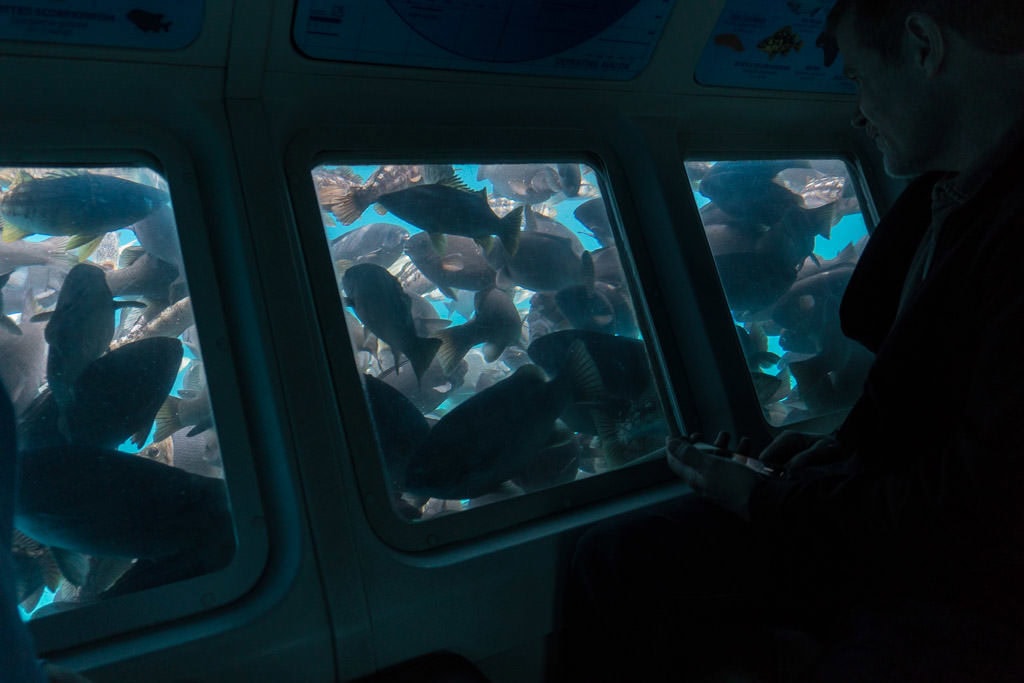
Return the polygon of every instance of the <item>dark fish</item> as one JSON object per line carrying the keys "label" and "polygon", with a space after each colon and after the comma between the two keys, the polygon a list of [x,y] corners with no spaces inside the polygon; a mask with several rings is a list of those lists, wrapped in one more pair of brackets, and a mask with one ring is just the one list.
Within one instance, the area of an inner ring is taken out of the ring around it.
{"label": "dark fish", "polygon": [[392,223],[372,223],[348,232],[331,241],[330,246],[331,258],[335,261],[343,261],[348,265],[363,263],[373,263],[386,268],[393,264],[402,254],[406,241],[409,237],[409,231],[403,227]]}
{"label": "dark fish", "polygon": [[523,232],[520,236],[518,250],[514,255],[496,246],[488,256],[488,260],[498,271],[496,283],[499,288],[507,289],[514,285],[538,292],[553,292],[582,282],[582,266],[580,256],[574,252],[572,241],[563,237],[537,232]]}
{"label": "dark fish", "polygon": [[530,306],[525,319],[525,324],[527,331],[527,339],[530,343],[539,338],[557,331],[570,329],[571,325],[559,308],[555,299],[555,293],[545,292],[539,292],[530,298]]}
{"label": "dark fish", "polygon": [[444,253],[445,235],[459,235],[477,240],[483,246],[489,245],[492,235],[498,236],[507,253],[515,254],[518,247],[523,212],[521,206],[500,219],[488,205],[486,189],[474,192],[441,184],[429,184],[415,186],[381,195],[378,201],[385,208],[399,217],[429,233],[439,253]]}
{"label": "dark fish", "polygon": [[822,335],[828,334],[827,329],[838,326],[839,304],[854,269],[852,264],[841,264],[828,270],[821,271],[796,281],[788,291],[778,299],[772,310],[771,317],[773,321],[784,329],[784,334],[795,334],[810,338],[820,348]]}
{"label": "dark fish", "polygon": [[449,165],[383,165],[377,169],[363,185],[348,187],[331,207],[331,211],[343,225],[350,225],[360,217],[367,207],[378,201],[382,195],[402,190],[417,184],[431,182],[443,182],[455,186],[466,187],[455,175],[454,169]]}
{"label": "dark fish", "polygon": [[436,308],[422,296],[406,291],[409,296],[411,305],[411,313],[417,335],[421,337],[432,337],[437,332],[446,328],[450,325],[451,321],[440,317]]}
{"label": "dark fish", "polygon": [[594,263],[595,279],[602,282],[619,287],[626,286],[626,276],[622,266],[617,247],[609,246],[590,252]]}
{"label": "dark fish", "polygon": [[[497,164],[479,166],[477,180],[490,180],[495,194],[528,204],[535,204],[543,202],[563,190],[563,180],[560,170],[549,164]],[[574,193],[578,193],[580,180],[578,165]],[[572,180],[570,172],[566,170],[571,184]]]}
{"label": "dark fish", "polygon": [[634,336],[638,331],[633,311],[628,297],[622,294],[615,286],[595,280],[594,265],[589,252],[584,252],[582,259],[582,283],[561,289],[555,294],[555,301],[565,317],[573,327],[583,330],[629,336]]}
{"label": "dark fish", "polygon": [[779,173],[792,169],[802,169],[811,170],[809,162],[801,160],[779,160],[775,161],[723,161],[712,165],[700,182],[699,191],[734,219],[756,223],[771,224],[779,221],[786,212],[803,205],[801,197],[773,180]]}
{"label": "dark fish", "polygon": [[193,360],[190,364],[177,397],[164,395],[164,399],[155,416],[155,428],[154,441],[160,441],[182,430],[186,427],[191,427],[186,436],[193,437],[213,427],[213,419],[202,361]]}
{"label": "dark fish", "polygon": [[140,558],[107,594],[113,595],[180,580],[219,569],[229,561],[234,552],[234,532],[225,483],[220,479],[203,477],[119,451],[79,445],[67,445],[21,452],[14,526],[42,543],[89,555]]}
{"label": "dark fish", "polygon": [[572,349],[564,372],[549,382],[539,367],[531,365],[522,366],[512,376],[469,398],[446,414],[433,428],[424,443],[417,451],[408,469],[406,487],[413,494],[449,499],[473,498],[494,490],[503,482],[529,470],[551,438],[556,420],[573,400],[589,400],[601,394],[601,380],[581,343]]}
{"label": "dark fish", "polygon": [[389,482],[395,492],[404,490],[407,469],[413,455],[426,439],[430,429],[426,419],[416,406],[401,392],[382,380],[368,375],[364,375],[364,385],[382,459],[384,463]]}
{"label": "dark fish", "polygon": [[40,322],[31,322],[23,313],[23,320],[19,327],[21,335],[0,334],[0,380],[6,388],[19,416],[36,398],[45,375],[47,346],[44,336],[45,324]]}
{"label": "dark fish", "polygon": [[177,266],[162,260],[145,251],[140,247],[127,247],[122,251],[117,268],[106,272],[106,282],[113,296],[139,296],[156,301],[167,302],[171,294],[171,285],[179,278],[180,272]]}
{"label": "dark fish", "polygon": [[574,217],[591,232],[592,236],[603,246],[615,246],[615,239],[603,197],[597,197],[582,203],[574,210]]}
{"label": "dark fish", "polygon": [[580,456],[582,449],[571,430],[566,427],[560,428],[557,422],[549,443],[525,468],[511,479],[512,483],[522,488],[524,492],[534,491],[569,482],[574,481],[578,474]]}
{"label": "dark fish", "polygon": [[72,387],[79,374],[93,361],[106,351],[113,335],[115,309],[126,306],[142,306],[136,302],[115,302],[105,280],[105,271],[93,265],[82,262],[67,274],[53,313],[34,316],[33,320],[49,317],[44,336],[49,345],[47,361],[47,381],[60,409],[69,405],[72,395]]}
{"label": "dark fish", "polygon": [[409,359],[417,378],[421,378],[429,366],[441,344],[440,340],[420,337],[416,333],[411,310],[411,300],[396,278],[385,269],[373,264],[359,264],[346,271],[343,277],[343,287],[347,296],[346,304],[352,306],[359,319],[380,339],[391,347],[397,373],[398,353],[404,353]]}
{"label": "dark fish", "polygon": [[582,176],[579,164],[572,163],[570,164],[556,164],[556,170],[558,173],[562,192],[568,197],[576,197],[579,193],[582,181]]}
{"label": "dark fish", "polygon": [[108,175],[84,172],[70,175],[55,175],[35,179],[24,172],[12,187],[0,197],[0,222],[3,226],[3,241],[11,242],[32,234],[72,236],[64,248],[72,249],[87,243],[97,242],[106,232],[128,226],[141,220],[169,201],[169,194],[152,186]]}
{"label": "dark fish", "polygon": [[858,343],[845,337],[836,325],[820,341],[820,352],[808,358],[788,362],[788,367],[796,383],[796,390],[801,401],[812,411],[819,413],[849,407],[861,394],[866,377],[874,358],[873,354]]}
{"label": "dark fish", "polygon": [[536,212],[527,206],[524,212],[524,231],[545,233],[566,239],[572,242],[573,252],[580,256],[585,249],[576,233],[560,222]]}
{"label": "dark fish", "polygon": [[478,291],[475,298],[475,313],[472,319],[465,324],[435,332],[435,336],[442,341],[437,357],[443,368],[448,372],[464,357],[471,347],[484,342],[483,354],[487,362],[494,362],[508,346],[518,341],[521,335],[522,321],[518,310],[509,294],[496,288]]}
{"label": "dark fish", "polygon": [[144,32],[168,32],[172,23],[171,21],[164,21],[164,14],[150,12],[140,9],[133,9],[126,13],[125,17],[130,21],[138,28]]}
{"label": "dark fish", "polygon": [[399,375],[394,367],[388,368],[379,375],[379,379],[401,392],[405,396],[424,414],[429,413],[451,397],[462,387],[468,367],[465,362],[458,363],[452,372],[446,372],[435,358],[421,379],[417,380],[407,372]]}
{"label": "dark fish", "polygon": [[445,241],[444,253],[439,253],[432,243],[432,236],[424,231],[410,237],[405,246],[405,252],[421,272],[434,283],[441,292],[452,299],[457,298],[452,289],[478,291],[493,286],[495,278],[495,272],[488,262],[481,247],[472,239],[455,235],[448,235]]}
{"label": "dark fish", "polygon": [[174,213],[170,204],[164,204],[143,219],[129,226],[134,232],[142,248],[150,255],[175,266],[182,267],[183,261]]}

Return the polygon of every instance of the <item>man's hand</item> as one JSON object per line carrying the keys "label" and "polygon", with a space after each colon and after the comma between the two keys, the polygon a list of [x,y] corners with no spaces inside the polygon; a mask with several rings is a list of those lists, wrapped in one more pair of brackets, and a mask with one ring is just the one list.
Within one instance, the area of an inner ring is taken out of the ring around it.
{"label": "man's hand", "polygon": [[671,469],[697,492],[711,499],[721,506],[735,513],[744,519],[749,521],[749,500],[756,483],[766,477],[757,468],[756,460],[748,464],[749,459],[743,456],[725,457],[717,456],[697,448],[685,439],[669,437],[666,444],[667,460]]}
{"label": "man's hand", "polygon": [[846,456],[846,451],[837,440],[831,437],[797,432],[787,430],[779,434],[762,452],[759,457],[760,461],[773,468],[784,468],[789,472],[794,472],[799,469],[837,461]]}

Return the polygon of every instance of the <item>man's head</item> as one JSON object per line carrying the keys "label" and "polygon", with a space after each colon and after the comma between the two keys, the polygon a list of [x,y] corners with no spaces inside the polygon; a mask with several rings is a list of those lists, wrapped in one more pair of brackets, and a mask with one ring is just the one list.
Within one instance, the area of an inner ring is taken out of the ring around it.
{"label": "man's head", "polygon": [[987,124],[965,102],[980,82],[991,86],[993,61],[1024,52],[1024,1],[1018,0],[892,0],[839,0],[828,17],[826,30],[819,42],[825,50],[827,60],[842,51],[845,74],[858,84],[859,102],[853,124],[864,129],[883,153],[887,171],[894,176],[912,176],[931,170],[962,170],[966,158],[978,147],[977,131]]}

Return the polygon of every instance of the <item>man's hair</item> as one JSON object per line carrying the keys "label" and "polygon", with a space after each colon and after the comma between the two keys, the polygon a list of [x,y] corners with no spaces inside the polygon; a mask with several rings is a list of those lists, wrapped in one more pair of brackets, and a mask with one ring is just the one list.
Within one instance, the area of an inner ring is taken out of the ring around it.
{"label": "man's hair", "polygon": [[1024,52],[1024,0],[838,0],[829,14],[824,32],[818,39],[818,46],[824,49],[826,66],[831,65],[839,51],[835,36],[838,23],[849,14],[853,17],[855,30],[864,45],[877,51],[886,60],[893,58],[898,52],[905,19],[910,12],[923,12],[958,33],[975,46],[997,54],[1012,54]]}

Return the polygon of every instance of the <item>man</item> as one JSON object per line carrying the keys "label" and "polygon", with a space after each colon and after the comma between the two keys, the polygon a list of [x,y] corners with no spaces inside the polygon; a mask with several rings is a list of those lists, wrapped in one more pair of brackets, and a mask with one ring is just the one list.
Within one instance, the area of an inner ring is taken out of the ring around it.
{"label": "man", "polygon": [[[823,40],[827,58],[843,54],[846,74],[858,84],[858,106],[852,125],[864,129],[881,151],[888,174],[915,178],[872,235],[845,293],[840,311],[844,332],[877,353],[862,396],[833,438],[784,433],[765,449],[758,463],[708,454],[677,438],[668,442],[668,465],[698,492],[652,514],[634,516],[588,533],[577,548],[569,615],[592,625],[571,648],[575,668],[591,680],[680,679],[738,658],[768,679],[839,681],[1024,681],[1024,477],[1024,274],[1020,265],[1024,247],[1024,4],[1017,0],[840,0],[832,11]],[[780,468],[783,477],[767,476],[760,463]],[[778,653],[802,652],[787,664]]]}

